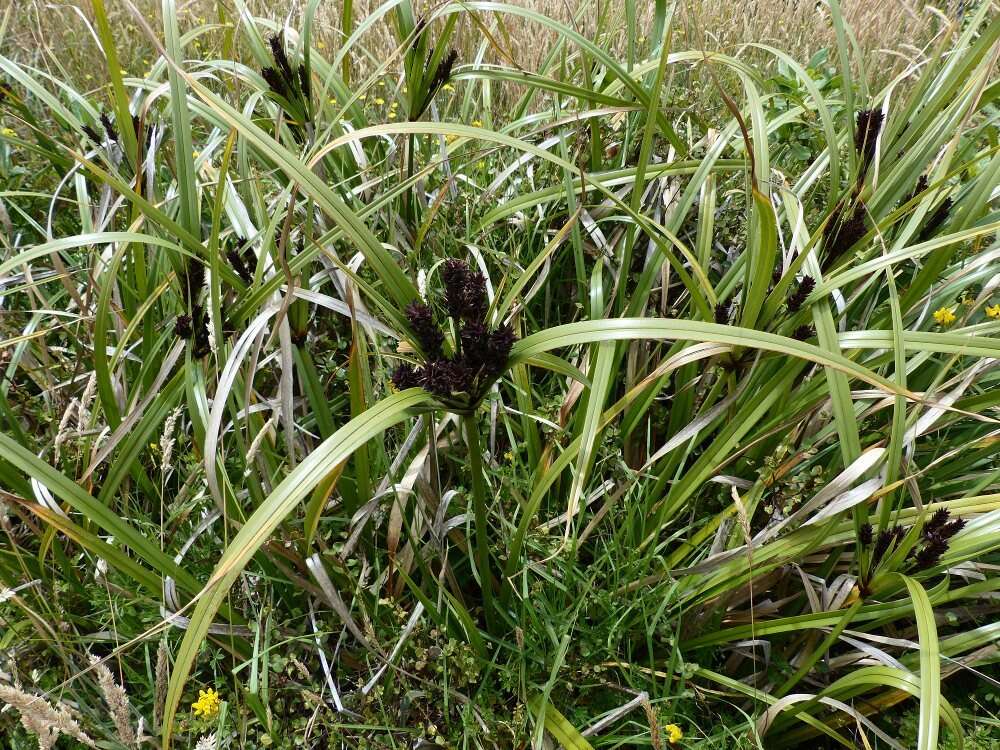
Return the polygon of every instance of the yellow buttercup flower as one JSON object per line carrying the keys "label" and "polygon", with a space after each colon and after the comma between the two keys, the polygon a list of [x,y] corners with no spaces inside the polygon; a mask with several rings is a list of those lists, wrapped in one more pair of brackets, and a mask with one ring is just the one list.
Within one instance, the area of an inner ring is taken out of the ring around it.
{"label": "yellow buttercup flower", "polygon": [[669,744],[673,745],[678,743],[683,737],[683,733],[680,727],[675,724],[667,724],[665,727]]}
{"label": "yellow buttercup flower", "polygon": [[0,129],[0,135],[7,137],[12,137],[16,136],[16,132],[12,129],[8,127],[3,127],[5,128]]}
{"label": "yellow buttercup flower", "polygon": [[192,708],[195,715],[204,718],[210,718],[216,716],[219,712],[221,704],[221,699],[218,694],[214,689],[210,688],[207,691],[203,690],[199,690],[199,699],[192,704]]}
{"label": "yellow buttercup flower", "polygon": [[[447,83],[442,86],[442,90],[449,91],[453,91],[455,90],[453,85],[449,83]],[[405,86],[403,90],[405,91]]]}
{"label": "yellow buttercup flower", "polygon": [[477,119],[478,120],[473,120],[471,124],[474,127],[482,127],[483,124],[482,121]]}
{"label": "yellow buttercup flower", "polygon": [[1000,319],[1000,303],[996,304],[992,306],[985,306],[985,312],[988,317],[995,319]]}
{"label": "yellow buttercup flower", "polygon": [[957,318],[950,308],[942,307],[937,310],[933,313],[933,317],[938,324],[942,326],[948,326],[955,322]]}
{"label": "yellow buttercup flower", "polygon": [[385,102],[384,98],[380,97],[378,97],[374,100],[375,104],[380,106],[384,104]]}

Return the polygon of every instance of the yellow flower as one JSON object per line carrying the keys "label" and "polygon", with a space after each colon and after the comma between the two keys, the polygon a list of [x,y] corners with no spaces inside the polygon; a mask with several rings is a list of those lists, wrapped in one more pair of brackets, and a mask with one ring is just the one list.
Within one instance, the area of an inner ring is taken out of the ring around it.
{"label": "yellow flower", "polygon": [[390,120],[394,120],[397,116],[396,112],[392,111],[391,111],[387,114],[387,118]]}
{"label": "yellow flower", "polygon": [[477,119],[478,120],[473,120],[471,124],[474,127],[482,127],[483,124],[482,121]]}
{"label": "yellow flower", "polygon": [[669,744],[673,745],[678,743],[683,737],[683,733],[680,727],[675,724],[667,724],[665,727]]}
{"label": "yellow flower", "polygon": [[[453,91],[455,90],[453,85],[449,83],[447,83],[442,86],[443,91],[444,90],[449,91]],[[405,88],[404,86],[404,90],[405,92]]]}
{"label": "yellow flower", "polygon": [[317,47],[320,51],[321,50],[325,49],[326,46],[324,42],[320,41],[318,42],[317,43]]}
{"label": "yellow flower", "polygon": [[192,708],[195,715],[205,718],[209,718],[213,717],[219,713],[221,703],[221,699],[214,689],[210,688],[206,691],[202,690],[199,691],[199,699],[192,704]]}
{"label": "yellow flower", "polygon": [[995,319],[1000,319],[1000,303],[996,304],[992,306],[985,306],[985,312],[988,317]]}
{"label": "yellow flower", "polygon": [[504,455],[504,457],[507,462],[512,463],[514,459],[514,455],[512,451],[508,450]]}
{"label": "yellow flower", "polygon": [[938,324],[942,326],[948,326],[955,322],[957,318],[956,317],[950,308],[942,307],[937,310],[933,313],[933,317]]}
{"label": "yellow flower", "polygon": [[362,93],[358,98],[361,101],[365,101],[367,98],[367,94]]}
{"label": "yellow flower", "polygon": [[375,104],[380,106],[384,104],[385,102],[384,98],[380,97],[378,97],[374,100]]}
{"label": "yellow flower", "polygon": [[13,129],[8,127],[3,127],[5,128],[0,129],[0,135],[7,137],[15,137],[16,133]]}

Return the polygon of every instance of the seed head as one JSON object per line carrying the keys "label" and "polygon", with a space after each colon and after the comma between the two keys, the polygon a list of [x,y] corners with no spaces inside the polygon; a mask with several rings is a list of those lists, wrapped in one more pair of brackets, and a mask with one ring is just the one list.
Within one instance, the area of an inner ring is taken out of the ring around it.
{"label": "seed head", "polygon": [[455,259],[448,259],[442,269],[442,278],[445,289],[445,306],[450,316],[457,320],[482,320],[487,308],[487,296],[484,276],[478,271],[473,271],[465,262]]}
{"label": "seed head", "polygon": [[391,381],[396,390],[400,391],[419,386],[423,377],[422,370],[414,368],[410,363],[403,363],[397,367],[391,376]]}
{"label": "seed head", "polygon": [[864,546],[871,546],[873,539],[873,528],[871,524],[866,523],[860,527],[859,534],[859,541]]}
{"label": "seed head", "polygon": [[805,275],[801,280],[795,292],[787,298],[787,307],[790,312],[797,312],[811,293],[815,287],[815,281],[811,276]]}
{"label": "seed head", "polygon": [[792,332],[792,338],[799,341],[805,341],[811,338],[815,335],[815,332],[811,326],[807,325],[801,325]]}
{"label": "seed head", "polygon": [[855,147],[857,151],[863,158],[864,168],[873,162],[875,155],[877,139],[883,124],[884,115],[880,109],[860,110],[857,115],[857,126],[855,132]]}
{"label": "seed head", "polygon": [[406,309],[406,316],[422,351],[428,357],[434,357],[439,356],[444,337],[434,321],[433,313],[427,305],[419,302],[412,302]]}

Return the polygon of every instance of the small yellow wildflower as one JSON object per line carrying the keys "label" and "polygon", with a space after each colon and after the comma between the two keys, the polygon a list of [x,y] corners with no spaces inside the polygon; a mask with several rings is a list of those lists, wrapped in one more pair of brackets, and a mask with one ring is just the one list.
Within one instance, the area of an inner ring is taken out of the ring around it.
{"label": "small yellow wildflower", "polygon": [[390,109],[393,110],[397,110],[399,105],[397,101],[394,101],[390,103]]}
{"label": "small yellow wildflower", "polygon": [[375,104],[380,106],[384,104],[385,102],[384,98],[380,97],[378,97],[374,99],[375,103]]}
{"label": "small yellow wildflower", "polygon": [[378,86],[383,87],[387,86],[384,80],[379,80],[378,82]]}
{"label": "small yellow wildflower", "polygon": [[512,451],[508,450],[504,455],[505,460],[509,463],[512,463],[514,459],[514,455]]}
{"label": "small yellow wildflower", "polygon": [[478,120],[473,120],[471,124],[474,127],[482,127],[483,124],[482,121],[477,119]]}
{"label": "small yellow wildflower", "polygon": [[220,709],[221,700],[217,692],[210,688],[207,691],[203,690],[199,690],[199,699],[192,704],[192,708],[195,715],[205,718],[211,718],[218,714]]}
{"label": "small yellow wildflower", "polygon": [[326,46],[324,42],[320,41],[318,41],[316,46],[319,50],[323,50]]}
{"label": "small yellow wildflower", "polygon": [[392,111],[391,111],[387,114],[387,118],[390,120],[394,120],[397,116],[396,112]]}
{"label": "small yellow wildflower", "polygon": [[195,150],[193,151],[192,152],[192,157],[196,159],[200,156],[200,152],[196,150]]}
{"label": "small yellow wildflower", "polygon": [[665,727],[669,744],[674,745],[678,743],[683,737],[683,733],[680,727],[675,724],[667,724]]}
{"label": "small yellow wildflower", "polygon": [[7,137],[12,137],[16,136],[16,132],[11,128],[5,127],[0,130],[0,135]]}
{"label": "small yellow wildflower", "polygon": [[986,306],[985,311],[986,315],[990,318],[996,319],[1000,319],[1000,302],[992,306]]}
{"label": "small yellow wildflower", "polygon": [[[449,91],[453,91],[455,90],[453,85],[449,83],[447,83],[442,86],[443,91],[444,90]],[[404,86],[404,90],[405,92],[405,88]]]}
{"label": "small yellow wildflower", "polygon": [[955,322],[957,318],[950,308],[942,307],[937,310],[933,313],[933,317],[938,324],[942,326],[948,326]]}
{"label": "small yellow wildflower", "polygon": [[358,98],[361,101],[365,101],[367,98],[367,94],[361,93]]}
{"label": "small yellow wildflower", "polygon": [[445,135],[445,139],[448,144],[453,143],[458,137],[457,135],[449,133]]}

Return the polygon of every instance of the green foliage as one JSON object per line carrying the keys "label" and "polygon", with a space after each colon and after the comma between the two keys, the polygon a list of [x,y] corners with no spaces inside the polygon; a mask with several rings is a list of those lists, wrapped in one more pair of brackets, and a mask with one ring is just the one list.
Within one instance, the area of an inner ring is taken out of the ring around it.
{"label": "green foliage", "polygon": [[[143,77],[126,74],[117,23],[100,1],[91,7],[107,84],[94,89],[8,54],[0,66],[0,679],[67,704],[101,747],[123,747],[122,734],[88,662],[103,657],[131,700],[126,714],[171,747],[318,747],[539,748],[547,737],[567,748],[666,747],[678,731],[684,747],[995,747],[1000,465],[997,458],[1000,342],[1000,118],[996,64],[1000,27],[991,4],[971,8],[896,80],[875,89],[835,1],[830,5],[837,44],[803,64],[765,44],[737,56],[678,45],[673,6],[657,2],[647,37],[636,22],[636,3],[602,4],[586,34],[529,8],[475,0],[424,9],[402,0],[358,19],[345,3],[347,36],[330,50],[315,40],[316,1],[283,26],[255,16],[241,3],[193,26],[166,0],[158,18],[136,18],[151,60]],[[507,50],[514,20],[558,39],[537,70],[524,71]],[[0,720],[14,747],[34,746],[11,709]],[[195,717],[192,706],[210,688],[222,706]],[[482,39],[479,54],[452,56],[472,29]],[[367,54],[373,34],[392,38],[393,53]],[[626,62],[612,51],[622,28],[629,32]]]}

